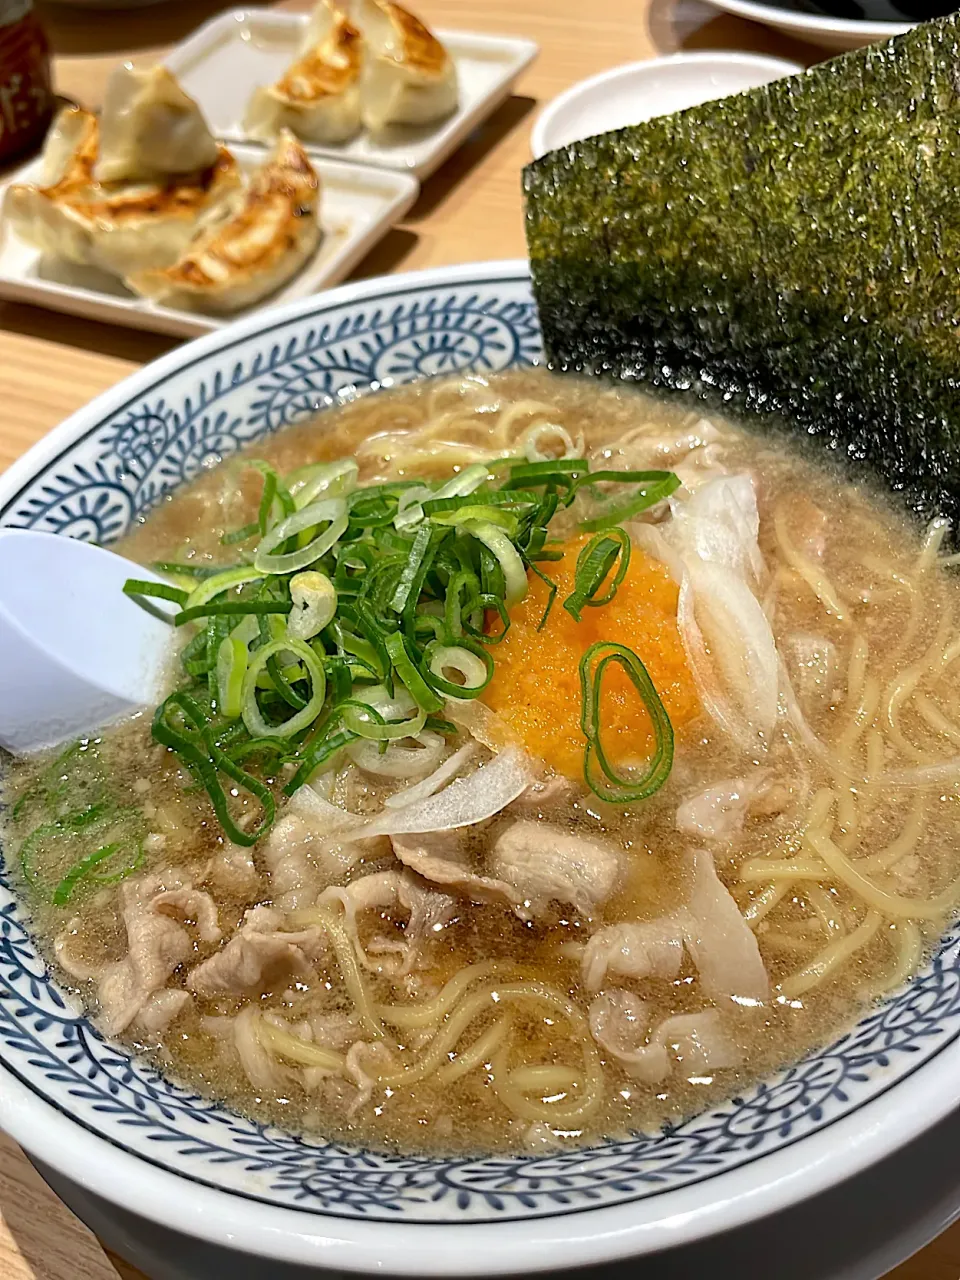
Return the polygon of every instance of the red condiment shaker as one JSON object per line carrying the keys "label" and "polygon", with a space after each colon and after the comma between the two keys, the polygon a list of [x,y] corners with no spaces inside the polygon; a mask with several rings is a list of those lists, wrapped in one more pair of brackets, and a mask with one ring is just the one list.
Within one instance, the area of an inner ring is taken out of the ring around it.
{"label": "red condiment shaker", "polygon": [[41,143],[49,122],[53,103],[50,77],[50,61],[49,46],[43,29],[33,10],[33,0],[0,0],[0,164]]}

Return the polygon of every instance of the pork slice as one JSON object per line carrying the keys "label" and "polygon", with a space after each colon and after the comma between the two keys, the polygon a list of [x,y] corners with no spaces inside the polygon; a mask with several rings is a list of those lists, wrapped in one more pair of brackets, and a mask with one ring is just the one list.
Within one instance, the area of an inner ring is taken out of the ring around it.
{"label": "pork slice", "polygon": [[103,970],[99,983],[100,1024],[106,1035],[118,1035],[135,1021],[151,995],[163,987],[178,966],[187,960],[193,948],[187,927],[178,920],[195,921],[201,937],[207,941],[217,941],[220,936],[215,903],[207,894],[194,890],[175,873],[168,872],[138,878],[121,885],[119,893],[121,913],[127,935],[128,951],[123,959],[112,963]]}
{"label": "pork slice", "polygon": [[714,1009],[705,1009],[691,1014],[677,1015],[663,1020],[649,1032],[649,1008],[635,993],[616,988],[595,997],[590,1006],[588,1016],[592,1034],[599,1046],[622,1066],[632,1078],[649,1085],[659,1084],[668,1076],[676,1060],[689,1076],[736,1065],[741,1058],[722,1025],[721,1015]]}
{"label": "pork slice", "polygon": [[221,936],[216,904],[208,893],[185,886],[159,894],[152,901],[153,910],[168,916],[179,917],[183,920],[195,923],[200,938],[206,942],[218,942]]}
{"label": "pork slice", "polygon": [[571,905],[588,916],[613,893],[620,874],[620,857],[613,849],[556,827],[529,820],[512,823],[497,839],[490,857],[489,868],[494,877],[512,886],[534,914],[539,914],[550,900]]}
{"label": "pork slice", "polygon": [[146,1032],[157,1034],[165,1030],[190,1004],[192,999],[190,993],[181,989],[164,988],[153,993],[139,1010],[138,1023]]}
{"label": "pork slice", "polygon": [[711,853],[700,849],[688,855],[693,885],[685,907],[651,922],[626,922],[601,928],[588,942],[582,961],[583,982],[589,991],[599,991],[609,975],[636,979],[677,977],[685,947],[695,964],[703,992],[712,999],[732,999],[741,1003],[763,1002],[769,995],[769,980],[754,935],[717,874]]}
{"label": "pork slice", "polygon": [[348,1109],[348,1115],[352,1116],[370,1101],[374,1086],[381,1071],[389,1071],[395,1064],[387,1046],[380,1041],[373,1042],[357,1041],[348,1051],[345,1058],[345,1070],[357,1089],[357,1095]]}
{"label": "pork slice", "polygon": [[453,896],[438,891],[409,869],[400,877],[399,892],[400,903],[410,912],[404,931],[404,939],[408,946],[408,953],[402,972],[408,972],[421,948],[430,935],[440,931],[458,912],[458,903]]}
{"label": "pork slice", "polygon": [[396,857],[425,880],[440,886],[452,894],[476,902],[507,906],[521,919],[530,919],[532,914],[515,888],[504,881],[474,872],[454,838],[448,832],[410,835],[392,836],[391,841]]}
{"label": "pork slice", "polygon": [[513,804],[512,808],[537,809],[545,805],[555,803],[572,797],[575,791],[574,783],[564,775],[556,774],[547,778],[531,783]]}
{"label": "pork slice", "polygon": [[[263,847],[263,858],[269,873],[273,898],[284,910],[291,911],[313,905],[319,892],[333,879],[342,876],[362,857],[390,851],[386,843],[381,847],[368,840],[354,838],[348,831],[340,842],[338,833],[330,833],[324,812],[319,817],[302,805],[294,811],[285,813],[273,827]],[[314,796],[310,804],[325,804]],[[339,812],[334,806],[326,805],[326,809]]]}
{"label": "pork slice", "polygon": [[73,954],[73,945],[80,931],[81,925],[80,917],[74,916],[68,922],[66,926],[54,939],[54,949],[56,958],[61,967],[68,975],[81,981],[98,980],[109,962],[101,961],[91,963]]}
{"label": "pork slice", "polygon": [[732,839],[740,833],[749,814],[753,812],[770,815],[789,800],[789,793],[782,788],[772,789],[769,770],[757,770],[753,776],[722,779],[684,801],[677,810],[676,825],[680,832],[702,840],[719,841]]}
{"label": "pork slice", "polygon": [[609,975],[640,980],[646,978],[674,979],[679,972],[683,957],[684,931],[682,918],[677,914],[646,922],[625,922],[603,927],[591,937],[584,952],[582,963],[583,980],[588,992],[599,991]]}
{"label": "pork slice", "polygon": [[282,914],[270,908],[258,907],[245,912],[243,924],[223,949],[194,968],[188,976],[187,987],[202,998],[230,994],[255,994],[271,981],[285,974],[309,979],[314,977],[314,963],[326,949],[322,930],[315,926],[296,932],[282,931]]}
{"label": "pork slice", "polygon": [[[356,913],[366,910],[382,911],[400,908],[408,913],[402,939],[384,939],[370,944],[370,951],[380,954],[396,952],[399,957],[396,968],[398,974],[408,974],[418,961],[423,945],[431,935],[452,919],[457,910],[457,900],[433,887],[421,877],[406,868],[402,871],[394,870],[370,873],[344,886],[331,886],[320,896],[320,902],[335,900],[343,906],[345,921],[362,959],[367,955],[358,942]],[[383,964],[365,959],[366,967],[379,971],[383,968]]]}
{"label": "pork slice", "polygon": [[219,892],[233,896],[250,898],[256,895],[260,886],[260,877],[250,850],[238,845],[225,843],[211,859],[204,872],[204,881],[210,884]]}

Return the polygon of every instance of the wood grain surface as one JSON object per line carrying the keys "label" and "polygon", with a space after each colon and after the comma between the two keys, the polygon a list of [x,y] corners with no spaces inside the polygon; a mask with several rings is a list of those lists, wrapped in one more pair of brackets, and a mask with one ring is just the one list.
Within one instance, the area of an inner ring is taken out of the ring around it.
{"label": "wood grain surface", "polygon": [[[353,278],[459,262],[524,255],[519,170],[529,158],[529,132],[536,114],[548,100],[578,80],[617,64],[684,49],[733,48],[772,53],[809,64],[822,56],[817,50],[744,21],[716,13],[698,0],[419,0],[412,0],[417,12],[432,25],[533,37],[542,51],[511,97],[424,186],[420,198],[405,220],[374,247]],[[0,303],[0,471],[57,423],[135,369],[176,345],[175,341],[47,312],[20,304]],[[0,1134],[0,1280],[142,1280],[140,1273],[106,1252],[42,1182],[19,1150]],[[227,5],[210,0],[183,0],[128,12],[91,10],[39,1],[37,7],[52,40],[57,91],[88,106],[98,107],[107,74],[119,60],[151,61]],[[960,1276],[960,1225],[894,1272],[895,1280],[958,1280]],[[296,9],[307,5],[286,0],[276,7]]]}

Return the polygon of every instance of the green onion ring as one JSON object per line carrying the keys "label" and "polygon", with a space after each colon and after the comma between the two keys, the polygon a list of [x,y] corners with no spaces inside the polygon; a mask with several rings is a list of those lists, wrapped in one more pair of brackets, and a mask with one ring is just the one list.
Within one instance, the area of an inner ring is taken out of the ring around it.
{"label": "green onion ring", "polygon": [[[475,699],[486,689],[494,675],[494,660],[488,651],[480,644],[476,644],[464,638],[455,645],[445,645],[432,641],[425,650],[426,670],[423,674],[432,687],[449,698],[462,701]],[[450,666],[464,675],[465,681],[462,686],[447,679],[443,671]]]}
{"label": "green onion ring", "polygon": [[[252,738],[291,737],[313,724],[322,710],[326,691],[326,678],[323,664],[306,642],[287,636],[260,646],[250,657],[243,683],[241,717]],[[305,665],[311,684],[311,695],[305,706],[288,719],[276,725],[271,725],[264,719],[257,702],[257,676],[265,669],[270,658],[285,651],[291,653]]]}
{"label": "green onion ring", "polygon": [[[632,650],[618,643],[599,641],[587,648],[579,664],[582,703],[581,728],[587,740],[584,757],[584,777],[588,787],[601,798],[612,803],[629,803],[648,798],[663,786],[672,768],[674,749],[673,728],[663,704],[641,659]],[[618,774],[607,758],[601,742],[600,706],[603,675],[610,664],[620,665],[637,690],[650,718],[655,738],[655,748],[648,761],[646,772],[638,778]],[[598,765],[603,777],[595,777],[594,764]]]}
{"label": "green onion ring", "polygon": [[[254,567],[259,576],[295,572],[307,567],[331,549],[345,531],[348,525],[347,506],[344,498],[329,498],[311,503],[275,525],[262,540],[254,555]],[[282,546],[288,539],[326,523],[326,528],[305,545],[287,553],[277,552],[276,548]]]}

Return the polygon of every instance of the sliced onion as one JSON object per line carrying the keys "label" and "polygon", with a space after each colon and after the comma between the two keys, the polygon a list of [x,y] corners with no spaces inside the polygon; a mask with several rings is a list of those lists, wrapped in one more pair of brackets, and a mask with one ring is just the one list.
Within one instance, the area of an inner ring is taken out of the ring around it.
{"label": "sliced onion", "polygon": [[301,787],[295,792],[288,803],[285,812],[297,814],[319,835],[334,836],[364,826],[368,820],[366,816],[353,813],[334,804],[326,797],[317,791],[313,783]]}
{"label": "sliced onion", "polygon": [[[721,565],[693,564],[681,587],[678,602],[678,625],[701,702],[714,720],[742,747],[755,747],[760,736],[770,734],[776,722],[778,687],[778,656],[770,625],[761,607],[745,583]],[[703,630],[712,653],[707,653]],[[699,622],[705,614],[705,629]]]}
{"label": "sliced onion", "polygon": [[758,517],[752,479],[747,476],[722,477],[703,486],[693,497],[671,503],[672,519],[655,535],[646,534],[653,551],[667,561],[675,575],[679,566],[669,561],[676,555],[684,568],[678,605],[678,624],[704,709],[743,747],[754,746],[759,735],[769,733],[776,720],[778,659],[770,624],[745,577],[763,567],[757,543]]}
{"label": "sliced onion", "polygon": [[466,778],[455,781],[437,793],[423,800],[380,814],[364,829],[364,835],[421,834],[455,829],[476,824],[493,816],[519,797],[535,778],[525,754],[511,747],[497,755],[490,763],[480,768]]}
{"label": "sliced onion", "polygon": [[419,710],[411,719],[382,723],[358,707],[347,707],[343,714],[344,725],[362,738],[376,743],[416,736],[423,730],[427,717],[426,711]]}
{"label": "sliced onion", "polygon": [[693,888],[687,903],[679,915],[692,917],[693,927],[685,927],[685,943],[695,962],[704,992],[713,999],[727,997],[745,1002],[763,1001],[769,997],[769,979],[755,938],[732,896],[717,875],[712,855],[703,849],[690,854],[693,871]]}
{"label": "sliced onion", "polygon": [[432,796],[444,786],[476,754],[476,743],[469,742],[454,753],[431,774],[418,783],[397,792],[387,798],[384,803],[386,808],[397,808],[412,804]]}
{"label": "sliced onion", "polygon": [[[410,788],[409,794],[416,796],[405,804],[387,807],[379,814],[369,818],[343,810],[316,793],[310,786],[301,787],[290,801],[290,808],[308,822],[320,837],[334,837],[348,832],[355,839],[384,835],[419,834],[451,830],[485,821],[517,799],[535,779],[529,761],[521,750],[511,747],[465,778],[457,780],[425,797],[422,789]],[[448,767],[456,757],[451,757],[444,767]],[[424,779],[421,788],[432,779]]]}
{"label": "sliced onion", "polygon": [[671,500],[672,519],[667,534],[669,540],[687,560],[691,557],[710,563],[721,564],[743,577],[748,570],[758,580],[763,570],[763,559],[758,545],[759,519],[754,482],[748,473],[718,477],[701,486],[691,495],[681,500]]}
{"label": "sliced onion", "polygon": [[444,712],[445,716],[459,727],[466,730],[477,742],[494,751],[500,751],[513,737],[508,724],[484,703],[476,700],[464,700],[451,698],[446,701]]}
{"label": "sliced onion", "polygon": [[[346,753],[353,763],[366,772],[377,775],[397,779],[415,777],[434,770],[442,757],[445,742],[442,736],[426,729],[414,736],[400,741],[390,741],[385,750],[381,750],[380,744],[372,741],[354,741],[347,746]],[[405,741],[419,745],[403,745]]]}

